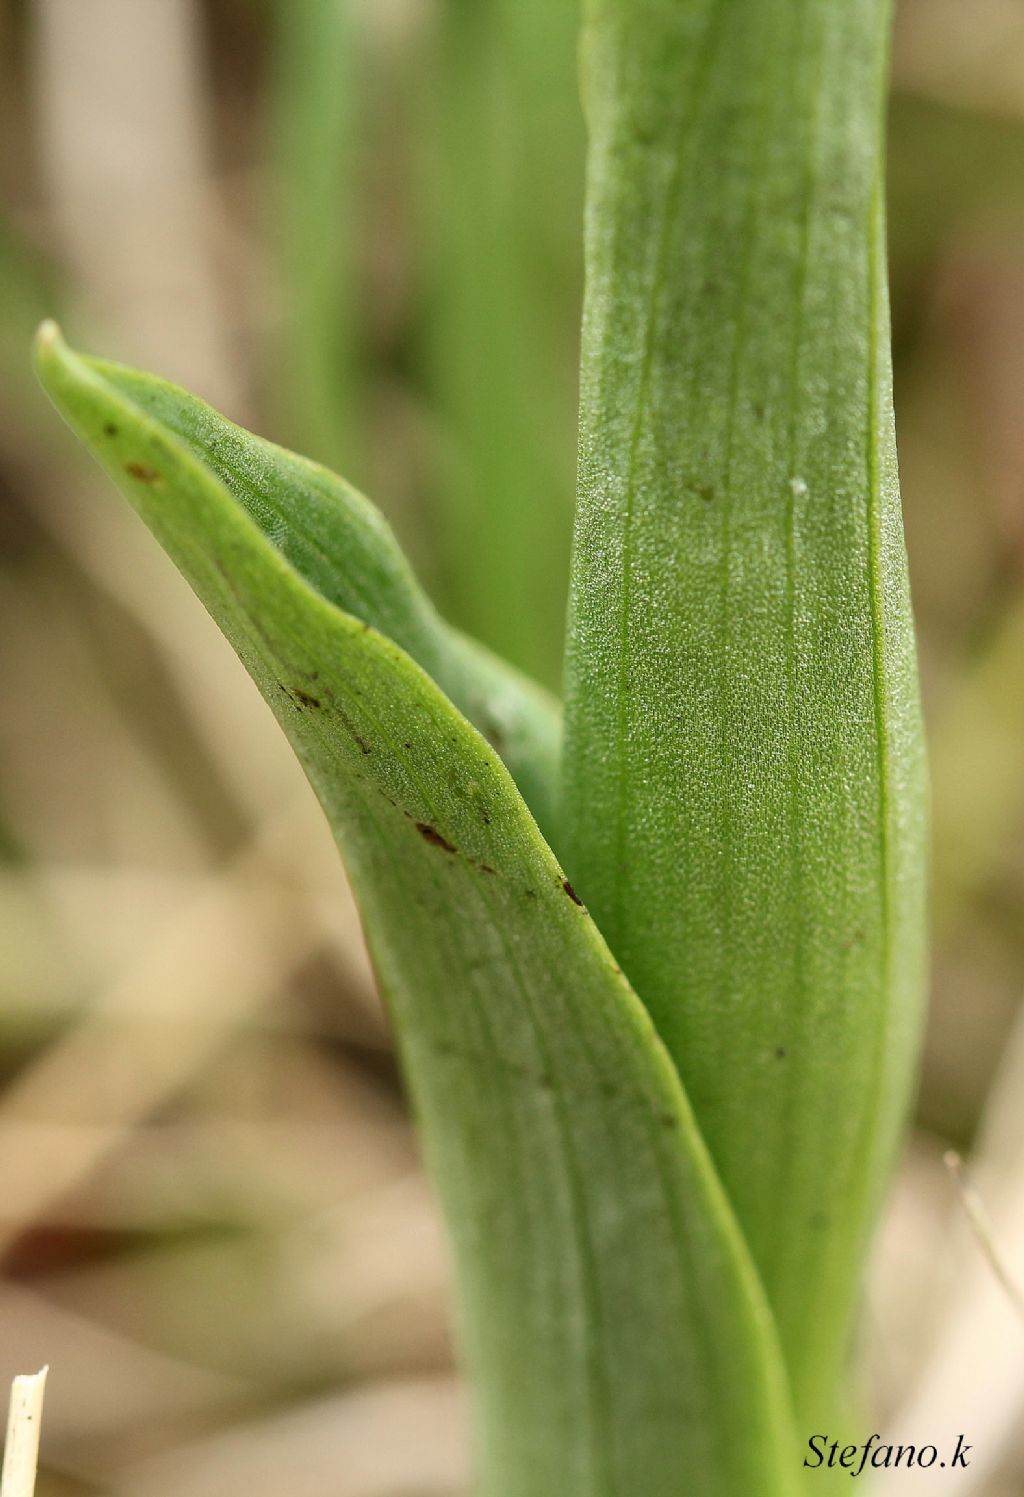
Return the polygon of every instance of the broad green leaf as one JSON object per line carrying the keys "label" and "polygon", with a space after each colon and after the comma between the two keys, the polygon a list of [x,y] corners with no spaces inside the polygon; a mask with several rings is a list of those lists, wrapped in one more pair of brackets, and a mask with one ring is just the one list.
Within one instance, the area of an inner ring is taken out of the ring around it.
{"label": "broad green leaf", "polygon": [[470,639],[445,625],[423,593],[385,520],[364,497],[328,470],[249,434],[188,393],[157,378],[110,362],[88,361],[98,376],[192,448],[309,584],[331,602],[372,625],[412,655],[501,754],[543,829],[551,828],[561,721],[557,705],[546,693]]}
{"label": "broad green leaf", "polygon": [[590,129],[580,469],[569,644],[563,833],[569,870],[669,1048],[766,1285],[802,1412],[821,1407],[843,1361],[865,1244],[906,1108],[919,1022],[922,957],[924,768],[893,436],[880,146],[888,18],[883,0],[588,0],[583,66]]}
{"label": "broad green leaf", "polygon": [[669,1060],[637,1000],[543,840],[500,760],[410,657],[377,629],[335,606],[304,579],[215,469],[204,441],[187,439],[99,365],[68,352],[51,328],[37,347],[38,372],[53,401],[129,498],[229,637],[296,749],[344,850],[454,1242],[466,1351],[476,1376],[485,1497],[657,1497],[776,1497],[795,1492],[799,1458],[789,1420],[784,1373],[762,1292]]}

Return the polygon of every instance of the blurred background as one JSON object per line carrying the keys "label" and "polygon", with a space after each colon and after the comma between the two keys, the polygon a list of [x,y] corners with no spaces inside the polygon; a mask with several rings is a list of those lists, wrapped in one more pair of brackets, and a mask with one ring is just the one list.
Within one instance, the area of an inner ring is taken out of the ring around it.
{"label": "blurred background", "polygon": [[[183,382],[241,422],[338,467],[382,506],[445,612],[550,684],[557,682],[573,485],[583,137],[575,79],[576,5],[555,0],[0,0],[0,1380],[51,1363],[40,1497],[465,1497],[469,1484],[463,1407],[452,1364],[445,1257],[350,898],[325,826],[278,730],[212,625],[139,524],[61,428],[28,374],[28,344],[40,317],[57,314],[74,343]],[[880,1430],[934,1443],[963,1431],[975,1452],[957,1494],[1024,1495],[1024,891],[1024,3],[1020,0],[905,0],[898,6],[890,138],[890,224],[898,429],[935,787],[934,995],[917,1116],[875,1256],[865,1316],[863,1379]],[[943,1161],[952,1149],[966,1160],[961,1181]]]}

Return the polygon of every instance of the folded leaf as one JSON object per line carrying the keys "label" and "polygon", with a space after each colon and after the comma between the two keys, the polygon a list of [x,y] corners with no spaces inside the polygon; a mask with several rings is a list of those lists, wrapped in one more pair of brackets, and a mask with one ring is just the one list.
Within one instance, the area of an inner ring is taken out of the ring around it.
{"label": "folded leaf", "polygon": [[231,640],[294,745],[344,850],[454,1242],[466,1348],[478,1390],[484,1492],[494,1497],[678,1497],[682,1485],[697,1497],[780,1497],[795,1492],[798,1465],[782,1366],[761,1290],[666,1053],[494,752],[399,645],[328,600],[271,541],[272,526],[254,523],[255,494],[240,502],[199,440],[187,440],[129,393],[128,379],[67,352],[51,329],[37,348],[40,377],[54,402],[124,491]]}
{"label": "folded leaf", "polygon": [[846,1347],[865,1241],[908,1100],[922,992],[923,792],[921,734],[892,430],[881,152],[888,4],[877,0],[589,0],[584,48],[585,99],[591,131],[579,493],[567,682],[564,837],[569,870],[667,1043],[763,1276],[804,1411],[826,1397]]}
{"label": "folded leaf", "polygon": [[245,431],[184,390],[148,374],[101,360],[83,360],[104,382],[185,442],[246,510],[281,553],[322,596],[388,636],[418,662],[501,754],[542,828],[551,831],[560,734],[560,713],[555,699],[503,661],[443,622],[418,584],[385,519],[361,494],[328,470]]}

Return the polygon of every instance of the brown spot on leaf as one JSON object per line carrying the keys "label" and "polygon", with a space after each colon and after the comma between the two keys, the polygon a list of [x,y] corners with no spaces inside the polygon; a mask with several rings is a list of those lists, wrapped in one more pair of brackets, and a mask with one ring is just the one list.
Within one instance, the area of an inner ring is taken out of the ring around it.
{"label": "brown spot on leaf", "polygon": [[118,435],[119,429],[113,422],[106,422],[103,429],[106,436],[113,438]]}
{"label": "brown spot on leaf", "polygon": [[564,891],[573,902],[583,908],[583,902],[579,897],[571,884],[567,879],[563,879],[562,883],[562,887]]}
{"label": "brown spot on leaf", "polygon": [[359,734],[355,733],[353,735],[356,742],[364,755],[370,755],[372,751],[371,747]]}
{"label": "brown spot on leaf", "polygon": [[430,824],[417,821],[416,828],[425,841],[453,856],[456,852],[456,848],[444,838],[438,830]]}
{"label": "brown spot on leaf", "polygon": [[787,1052],[785,1047],[780,1045],[775,1048],[775,1057],[778,1059],[782,1059],[786,1057]]}
{"label": "brown spot on leaf", "polygon": [[299,708],[310,709],[319,709],[322,705],[320,699],[301,688],[287,685],[279,681],[281,688],[293,701]]}
{"label": "brown spot on leaf", "polygon": [[125,471],[131,476],[141,482],[148,484],[152,484],[158,481],[160,476],[156,470],[139,462],[132,461],[125,463]]}

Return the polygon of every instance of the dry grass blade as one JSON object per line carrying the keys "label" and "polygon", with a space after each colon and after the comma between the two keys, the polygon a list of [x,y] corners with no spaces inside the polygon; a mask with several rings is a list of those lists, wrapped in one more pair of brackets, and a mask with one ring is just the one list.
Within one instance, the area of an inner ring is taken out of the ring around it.
{"label": "dry grass blade", "polygon": [[[955,1269],[941,1305],[937,1305],[938,1327],[915,1382],[887,1437],[895,1443],[920,1443],[923,1437],[948,1439],[963,1430],[974,1448],[969,1468],[959,1472],[957,1490],[961,1497],[985,1492],[1017,1437],[1024,1412],[1024,1318],[1021,1314],[1019,1279],[1024,1259],[1024,1040],[1024,1021],[1018,1021],[992,1094],[970,1171],[976,1184],[952,1208],[958,1216],[967,1208],[967,1220],[960,1237]],[[925,1470],[901,1469],[882,1474],[878,1489],[880,1497],[933,1492],[935,1477]],[[984,1204],[980,1211],[975,1203],[975,1191]]]}
{"label": "dry grass blade", "polygon": [[995,1229],[979,1192],[965,1174],[962,1159],[958,1152],[951,1150],[944,1155],[944,1162],[957,1187],[962,1205],[976,1242],[996,1278],[1024,1324],[1024,1293],[1010,1271],[997,1243]]}
{"label": "dry grass blade", "polygon": [[422,1497],[458,1497],[471,1491],[466,1451],[467,1437],[465,1412],[458,1388],[448,1379],[400,1380],[385,1386],[369,1387],[318,1400],[185,1445],[159,1459],[133,1465],[116,1474],[109,1485],[113,1497],[279,1497],[283,1493],[301,1493],[303,1497],[391,1497],[407,1493]]}
{"label": "dry grass blade", "polygon": [[0,1127],[19,1118],[44,1117],[51,1123],[98,1122],[99,1128],[56,1129],[29,1158],[22,1155],[16,1130],[0,1130],[0,1175],[5,1181],[0,1246],[7,1246],[156,1108],[175,1094],[258,1008],[280,994],[288,974],[306,957],[312,940],[301,902],[285,885],[270,888],[262,876],[266,844],[294,824],[290,807],[265,826],[229,872],[211,877],[168,924],[158,939],[102,994],[83,1019],[45,1051],[0,1099]]}
{"label": "dry grass blade", "polygon": [[15,1376],[12,1384],[2,1471],[0,1475],[0,1497],[32,1497],[35,1489],[43,1400],[48,1369],[45,1365],[38,1373]]}

